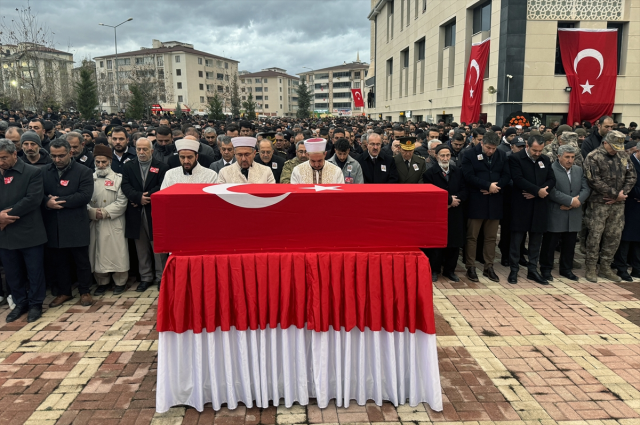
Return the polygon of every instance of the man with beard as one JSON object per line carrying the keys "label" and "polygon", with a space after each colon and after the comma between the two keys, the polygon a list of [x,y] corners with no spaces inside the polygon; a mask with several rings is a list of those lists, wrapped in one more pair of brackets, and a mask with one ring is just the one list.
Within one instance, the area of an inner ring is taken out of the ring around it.
{"label": "man with beard", "polygon": [[438,278],[438,273],[442,272],[442,276],[454,282],[459,282],[459,278],[454,274],[460,249],[464,244],[464,214],[461,204],[466,201],[468,195],[462,172],[451,160],[451,148],[447,145],[441,145],[436,148],[437,164],[426,171],[423,178],[425,183],[430,183],[448,192],[448,235],[447,248],[427,249],[426,253],[431,263],[432,271],[432,281],[436,282]]}
{"label": "man with beard", "polygon": [[123,178],[122,189],[129,202],[126,212],[126,218],[125,237],[133,240],[137,256],[140,278],[140,283],[136,289],[137,292],[142,292],[149,288],[154,282],[154,270],[152,266],[155,258],[155,280],[160,283],[167,255],[153,252],[153,238],[152,215],[151,195],[160,190],[165,174],[169,169],[166,164],[153,158],[153,145],[147,138],[141,138],[136,141],[137,159],[129,162],[123,166]]}
{"label": "man with beard", "polygon": [[27,164],[42,168],[51,163],[52,161],[47,151],[42,148],[41,144],[41,140],[37,134],[33,131],[29,130],[23,133],[20,139],[22,150],[24,154],[24,159]]}
{"label": "man with beard", "polygon": [[309,160],[295,167],[291,176],[291,184],[344,184],[345,180],[341,169],[337,166],[331,163],[325,162],[327,140],[319,138],[305,140],[304,144],[309,156]]}
{"label": "man with beard", "polygon": [[269,140],[261,140],[258,145],[258,154],[255,158],[255,162],[262,165],[269,167],[271,170],[277,183],[279,183],[282,171],[285,161],[281,156],[274,155],[273,146]]}
{"label": "man with beard", "polygon": [[587,155],[594,150],[600,147],[604,138],[608,132],[612,130],[614,126],[614,120],[609,116],[603,116],[598,120],[597,127],[593,129],[590,135],[584,139],[582,143],[581,150],[582,157],[586,159]]}
{"label": "man with beard", "polygon": [[395,156],[394,158],[399,177],[399,183],[423,183],[423,174],[427,171],[426,160],[414,154],[416,137],[401,137],[398,141],[401,145],[401,149],[400,154]]}
{"label": "man with beard", "polygon": [[131,160],[136,158],[135,149],[128,146],[128,136],[126,130],[122,127],[116,127],[112,129],[111,136],[113,151],[113,158],[111,166],[112,170],[117,173],[122,173],[122,166]]}
{"label": "man with beard", "polygon": [[181,165],[181,167],[173,168],[166,172],[161,188],[164,189],[178,183],[217,183],[218,176],[216,172],[208,168],[206,168],[198,164],[198,151],[200,147],[200,142],[190,139],[176,140],[175,144]]}
{"label": "man with beard", "polygon": [[154,145],[153,154],[153,158],[164,163],[164,164],[168,164],[169,160],[172,156],[177,155],[176,149],[173,140],[171,131],[169,127],[160,126],[156,131],[156,142]]}
{"label": "man with beard", "polygon": [[115,283],[114,295],[118,295],[124,292],[129,270],[129,255],[127,243],[124,233],[125,229],[125,212],[127,208],[128,201],[122,190],[122,176],[114,172],[110,167],[113,153],[107,146],[100,145],[95,148],[95,163],[96,169],[93,177],[94,183],[94,191],[88,207],[90,222],[90,236],[89,255],[92,270],[98,286],[94,292],[95,296],[104,295],[112,276]]}
{"label": "man with beard", "polygon": [[548,281],[537,270],[543,234],[547,231],[548,215],[548,194],[556,185],[555,175],[548,157],[542,154],[544,147],[544,140],[541,136],[535,135],[530,137],[524,150],[509,156],[509,167],[513,183],[510,258],[510,271],[508,282],[516,285],[519,266],[521,243],[527,232],[529,236],[528,253],[528,273],[527,278],[543,285],[548,285]]}
{"label": "man with beard", "polygon": [[289,184],[293,170],[297,166],[308,160],[308,154],[306,148],[304,144],[304,140],[299,140],[301,141],[296,142],[295,158],[292,159],[285,162],[280,178],[280,183],[285,184]]}
{"label": "man with beard", "polygon": [[81,133],[84,139],[84,144],[85,148],[91,152],[92,152],[95,145],[94,139],[93,132],[87,129],[85,129],[81,131]]}
{"label": "man with beard", "polygon": [[452,161],[459,167],[462,161],[462,153],[464,149],[465,145],[465,134],[462,132],[456,132],[451,140],[447,143],[451,148],[452,157]]}
{"label": "man with beard", "polygon": [[498,149],[505,153],[509,151],[510,151],[510,149],[511,141],[517,136],[517,132],[515,128],[514,127],[511,127],[507,128],[504,134],[505,134],[500,145],[499,144]]}
{"label": "man with beard", "polygon": [[271,183],[275,184],[276,182],[271,169],[254,161],[257,141],[254,137],[234,137],[232,140],[236,162],[229,166],[221,168],[218,178],[218,183]]}
{"label": "man with beard", "polygon": [[69,143],[65,140],[59,139],[51,142],[50,153],[53,163],[43,169],[44,189],[44,199],[42,203],[42,212],[48,240],[47,245],[48,257],[46,269],[47,280],[59,293],[49,306],[53,308],[61,305],[72,298],[72,269],[75,264],[78,287],[81,298],[81,305],[88,306],[93,303],[90,293],[91,279],[91,266],[89,257],[90,225],[87,205],[91,199],[94,187],[93,174],[89,169],[72,160]]}
{"label": "man with beard", "polygon": [[367,152],[363,152],[358,159],[362,169],[365,183],[398,183],[398,173],[394,159],[391,157],[382,153],[382,138],[378,133],[372,133],[368,139]]}
{"label": "man with beard", "polygon": [[71,154],[75,161],[87,167],[93,171],[95,167],[94,162],[94,158],[93,154],[86,149],[84,145],[84,140],[83,136],[79,133],[75,132],[71,132],[64,135],[64,139],[68,142],[71,148]]}

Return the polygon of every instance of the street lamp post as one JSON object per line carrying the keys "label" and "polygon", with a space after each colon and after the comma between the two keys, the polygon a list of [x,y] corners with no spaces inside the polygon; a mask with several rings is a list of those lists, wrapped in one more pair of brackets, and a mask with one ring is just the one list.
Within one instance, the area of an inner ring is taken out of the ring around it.
{"label": "street lamp post", "polygon": [[117,27],[125,23],[133,20],[133,18],[131,17],[125,21],[117,25],[113,26],[101,23],[99,23],[100,26],[104,26],[114,28],[115,57],[115,61],[116,79],[116,88],[115,92],[118,113],[120,108],[119,97],[119,86],[118,63],[117,39]]}

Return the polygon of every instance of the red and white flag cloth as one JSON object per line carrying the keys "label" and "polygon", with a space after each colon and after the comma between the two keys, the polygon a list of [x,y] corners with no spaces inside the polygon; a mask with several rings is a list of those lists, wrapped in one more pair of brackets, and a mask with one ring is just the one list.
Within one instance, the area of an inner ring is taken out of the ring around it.
{"label": "red and white flag cloth", "polygon": [[354,107],[358,108],[360,107],[364,107],[364,102],[361,89],[357,88],[358,89],[351,89],[354,103]]}
{"label": "red and white flag cloth", "polygon": [[568,83],[571,88],[568,118],[568,125],[585,120],[593,122],[602,116],[612,114],[615,101],[617,74],[617,29],[588,29],[558,28],[559,43],[562,61]]}
{"label": "red and white flag cloth", "polygon": [[465,76],[465,82],[463,92],[463,96],[460,121],[467,123],[477,122],[480,118],[483,89],[483,80],[490,49],[490,38],[481,42],[473,44],[471,50],[468,66]]}
{"label": "red and white flag cloth", "polygon": [[408,402],[412,406],[425,401],[436,411],[443,410],[438,365],[432,294],[431,272],[428,260],[418,251],[384,253],[374,252],[278,253],[171,256],[164,273],[158,307],[159,354],[156,410],[163,413],[174,405],[189,405],[201,411],[208,402],[218,411],[224,402],[232,410],[241,402],[248,406],[267,407],[270,401],[277,406],[281,398],[288,408],[295,402],[305,405],[315,397],[320,408],[326,407],[330,399],[335,399],[337,406],[348,406],[351,399],[362,405],[372,399],[380,406],[385,399],[396,405]]}

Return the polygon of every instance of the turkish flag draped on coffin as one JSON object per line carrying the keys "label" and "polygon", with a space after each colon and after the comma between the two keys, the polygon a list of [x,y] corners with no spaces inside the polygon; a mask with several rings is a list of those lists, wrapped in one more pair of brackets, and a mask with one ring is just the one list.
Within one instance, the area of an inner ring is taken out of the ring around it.
{"label": "turkish flag draped on coffin", "polygon": [[617,29],[581,29],[559,28],[558,33],[559,43],[562,60],[568,83],[572,90],[570,94],[570,100],[568,116],[568,125],[585,120],[593,122],[604,115],[611,115],[615,101],[617,70]]}
{"label": "turkish flag draped on coffin", "polygon": [[468,67],[466,71],[460,122],[468,123],[477,122],[480,117],[483,86],[483,79],[490,48],[490,38],[479,43],[473,44],[471,50]]}
{"label": "turkish flag draped on coffin", "polygon": [[358,108],[360,107],[364,107],[364,102],[362,94],[361,89],[357,88],[359,89],[351,89],[354,102],[354,107]]}

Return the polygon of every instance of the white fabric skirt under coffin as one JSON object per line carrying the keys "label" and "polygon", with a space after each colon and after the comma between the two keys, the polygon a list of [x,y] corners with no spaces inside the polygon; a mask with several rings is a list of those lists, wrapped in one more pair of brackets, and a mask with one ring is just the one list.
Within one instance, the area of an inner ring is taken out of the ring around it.
{"label": "white fabric skirt under coffin", "polygon": [[352,399],[362,406],[370,399],[378,405],[387,400],[397,406],[408,401],[411,407],[426,401],[434,411],[442,411],[442,398],[437,355],[436,336],[419,331],[414,332],[361,331],[356,328],[348,332],[343,329],[338,331],[318,332],[292,327],[285,329],[275,329],[239,331],[235,330],[195,333],[189,331],[179,334],[172,332],[160,332],[159,340],[156,411],[162,413],[177,405],[189,405],[202,412],[206,403],[212,403],[213,409],[218,411],[225,402],[229,409],[235,409],[240,401],[248,407],[268,407],[270,399],[276,407],[282,398],[286,407],[291,407],[294,401],[306,406],[311,398],[316,398],[319,408],[326,407],[330,399],[335,399],[337,406],[347,407]]}

